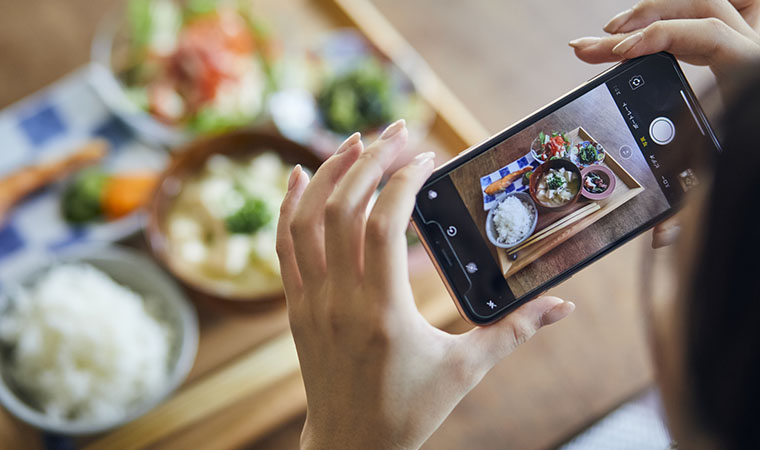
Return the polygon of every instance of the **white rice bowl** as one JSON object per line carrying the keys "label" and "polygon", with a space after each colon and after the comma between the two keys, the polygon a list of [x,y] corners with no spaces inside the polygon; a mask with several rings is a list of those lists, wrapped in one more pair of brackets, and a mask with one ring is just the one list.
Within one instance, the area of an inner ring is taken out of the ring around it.
{"label": "white rice bowl", "polygon": [[167,382],[170,362],[171,330],[148,310],[148,306],[141,296],[116,282],[103,272],[88,264],[64,264],[52,268],[31,286],[21,290],[11,299],[12,307],[0,319],[0,341],[14,348],[8,370],[15,384],[25,392],[47,416],[57,421],[80,420],[87,421],[119,419],[143,399],[157,395]]}
{"label": "white rice bowl", "polygon": [[193,365],[198,343],[198,316],[177,285],[148,258],[132,250],[110,247],[94,246],[67,252],[51,261],[46,257],[29,261],[15,268],[9,280],[13,280],[0,291],[0,404],[22,422],[55,434],[76,435],[100,433],[140,416],[160,402],[182,382]]}
{"label": "white rice bowl", "polygon": [[535,207],[514,195],[510,195],[498,204],[493,210],[492,217],[493,236],[497,243],[507,246],[516,244],[528,237],[533,228],[536,218],[536,214]]}

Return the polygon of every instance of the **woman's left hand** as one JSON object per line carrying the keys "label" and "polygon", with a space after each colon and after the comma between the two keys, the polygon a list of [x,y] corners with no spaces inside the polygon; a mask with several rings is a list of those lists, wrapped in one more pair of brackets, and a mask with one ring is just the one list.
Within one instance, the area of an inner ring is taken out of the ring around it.
{"label": "woman's left hand", "polygon": [[474,387],[493,366],[542,327],[562,319],[573,310],[574,304],[550,296],[532,300],[492,326],[475,329],[462,335],[452,335],[431,326],[417,310],[408,277],[406,231],[418,191],[434,169],[433,154],[424,153],[392,175],[367,218],[366,209],[386,169],[406,145],[407,131],[403,120],[390,125],[379,140],[364,149],[358,135],[352,136],[322,165],[312,180],[298,168],[294,169],[279,220],[277,245],[285,288],[289,318],[304,379],[308,403],[306,423],[301,438],[302,449],[390,449],[417,448],[433,433],[464,395]]}

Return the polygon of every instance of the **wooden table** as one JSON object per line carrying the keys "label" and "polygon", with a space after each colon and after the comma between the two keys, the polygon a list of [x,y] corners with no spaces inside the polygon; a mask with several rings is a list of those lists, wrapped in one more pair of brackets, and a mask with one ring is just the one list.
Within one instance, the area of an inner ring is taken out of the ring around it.
{"label": "wooden table", "polygon": [[[505,360],[461,403],[425,447],[432,449],[486,448],[545,448],[555,445],[652,382],[652,376],[639,316],[637,275],[642,246],[647,244],[648,235],[617,251],[556,289],[553,293],[575,301],[579,308],[570,318],[546,330]],[[563,93],[601,70],[576,62],[564,42],[578,35],[596,33],[607,18],[628,6],[628,0],[597,1],[594,10],[580,0],[561,2],[506,2],[499,0],[473,0],[465,2],[374,0],[378,7],[416,48],[460,98],[492,132],[504,127]],[[42,0],[0,0],[0,56],[0,106],[8,105],[88,61],[90,39],[98,19],[114,0],[53,2]],[[204,448],[236,448],[248,442],[252,447],[266,449],[295,448],[303,419],[301,409],[287,410],[303,398],[299,376],[284,379],[275,391],[289,395],[257,398],[255,406],[245,398],[223,414],[204,420],[202,436],[190,429],[170,447],[182,448],[181,443],[209,442]],[[250,347],[251,327],[277,329],[283,322],[281,309],[254,316],[226,317],[210,311],[200,311],[209,323],[224,321],[231,328],[204,341],[194,375],[199,377],[215,358],[229,358]],[[0,410],[0,440],[5,448],[34,448],[40,444],[35,433],[11,420]],[[446,295],[436,275],[427,273],[415,283],[429,295]],[[461,320],[448,327],[454,332],[467,328]],[[249,438],[267,433],[268,437],[251,444]],[[286,424],[271,418],[294,417]],[[559,76],[553,68],[559,65],[565,69]],[[248,419],[230,423],[233,417]]]}

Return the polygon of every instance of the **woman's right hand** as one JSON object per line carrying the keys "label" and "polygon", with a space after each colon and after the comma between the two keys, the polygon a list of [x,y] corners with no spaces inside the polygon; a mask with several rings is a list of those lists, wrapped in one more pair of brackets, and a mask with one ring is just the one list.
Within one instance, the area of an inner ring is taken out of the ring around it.
{"label": "woman's right hand", "polygon": [[603,29],[611,35],[603,37],[587,37],[574,40],[569,43],[579,58],[590,63],[611,62],[666,51],[687,63],[709,66],[715,74],[719,82],[732,72],[732,68],[755,59],[760,59],[760,0],[643,0],[630,9],[615,16]]}
{"label": "woman's right hand", "polygon": [[[631,8],[612,18],[603,29],[610,35],[603,37],[586,37],[573,40],[569,44],[580,59],[589,63],[613,62],[666,51],[687,63],[709,66],[716,76],[721,90],[728,92],[730,80],[725,80],[733,73],[733,68],[760,58],[760,0],[642,0]],[[656,248],[669,245],[677,238],[680,228],[678,218],[672,218],[654,228],[652,246]]]}

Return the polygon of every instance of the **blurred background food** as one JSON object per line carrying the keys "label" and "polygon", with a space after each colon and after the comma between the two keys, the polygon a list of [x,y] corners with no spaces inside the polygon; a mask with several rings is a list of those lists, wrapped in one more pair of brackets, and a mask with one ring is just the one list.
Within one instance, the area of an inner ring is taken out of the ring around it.
{"label": "blurred background food", "polygon": [[328,129],[337,133],[345,135],[352,133],[356,130],[365,131],[375,129],[387,124],[395,116],[393,98],[395,93],[391,92],[390,80],[380,64],[376,61],[371,59],[359,63],[353,68],[326,81],[317,94],[317,103],[321,118]]}
{"label": "blurred background food", "polygon": [[[415,148],[426,136],[435,114],[422,98],[414,80],[397,65],[381,53],[359,33],[351,29],[341,29],[332,32],[324,33],[307,45],[292,44],[277,69],[278,88],[269,102],[272,119],[280,132],[290,138],[313,148],[322,155],[328,155],[349,135],[356,131],[362,133],[365,143],[374,140],[386,125],[399,118],[405,118],[410,134],[411,147]],[[409,155],[402,155],[398,164],[408,161]],[[414,62],[416,55],[409,54],[410,63]]]}
{"label": "blurred background food", "polygon": [[93,45],[93,55],[98,75],[95,85],[108,104],[140,133],[160,144],[173,145],[183,143],[197,135],[217,133],[253,124],[265,110],[267,94],[275,87],[271,71],[274,54],[273,45],[268,34],[248,2],[207,0],[129,0],[124,7],[114,9],[108,20],[104,21]]}
{"label": "blurred background food", "polygon": [[279,206],[287,190],[287,181],[295,164],[302,164],[306,171],[315,172],[321,161],[311,150],[281,137],[249,131],[239,131],[197,141],[178,151],[173,163],[162,176],[157,193],[151,205],[147,232],[151,249],[169,269],[190,286],[218,301],[238,303],[249,301],[281,299],[282,286],[275,246],[275,238]]}
{"label": "blurred background food", "polygon": [[65,218],[73,224],[81,224],[101,220],[115,220],[130,214],[145,205],[153,191],[158,177],[156,173],[147,172],[141,173],[111,174],[97,168],[80,171],[62,193],[62,212]]}
{"label": "blurred background food", "polygon": [[274,246],[278,209],[287,189],[287,182],[292,166],[284,164],[275,153],[268,151],[257,156],[236,160],[220,155],[211,155],[199,173],[187,180],[168,213],[166,226],[171,264],[179,271],[213,286],[215,290],[237,297],[278,293],[282,288],[279,277],[279,264]]}
{"label": "blurred background food", "polygon": [[270,48],[264,32],[257,26],[251,10],[244,2],[204,0],[190,0],[183,2],[168,0],[130,0],[127,6],[127,44],[125,61],[115,61],[118,76],[127,88],[127,95],[141,108],[149,112],[160,121],[202,133],[217,132],[250,124],[263,109],[265,93],[270,86],[269,71]]}
{"label": "blurred background food", "polygon": [[35,191],[51,183],[55,182],[80,169],[95,163],[105,156],[107,149],[107,143],[101,140],[94,140],[71,152],[65,157],[49,162],[42,162],[23,167],[16,171],[0,179],[0,225],[13,205]]}
{"label": "blurred background food", "polygon": [[197,319],[194,312],[172,281],[155,269],[155,265],[143,256],[122,249],[94,248],[80,253],[65,255],[55,262],[40,261],[37,266],[20,269],[15,286],[4,288],[0,303],[0,402],[24,421],[47,430],[71,434],[92,433],[109,429],[134,417],[162,399],[180,383],[191,367],[197,345]]}

